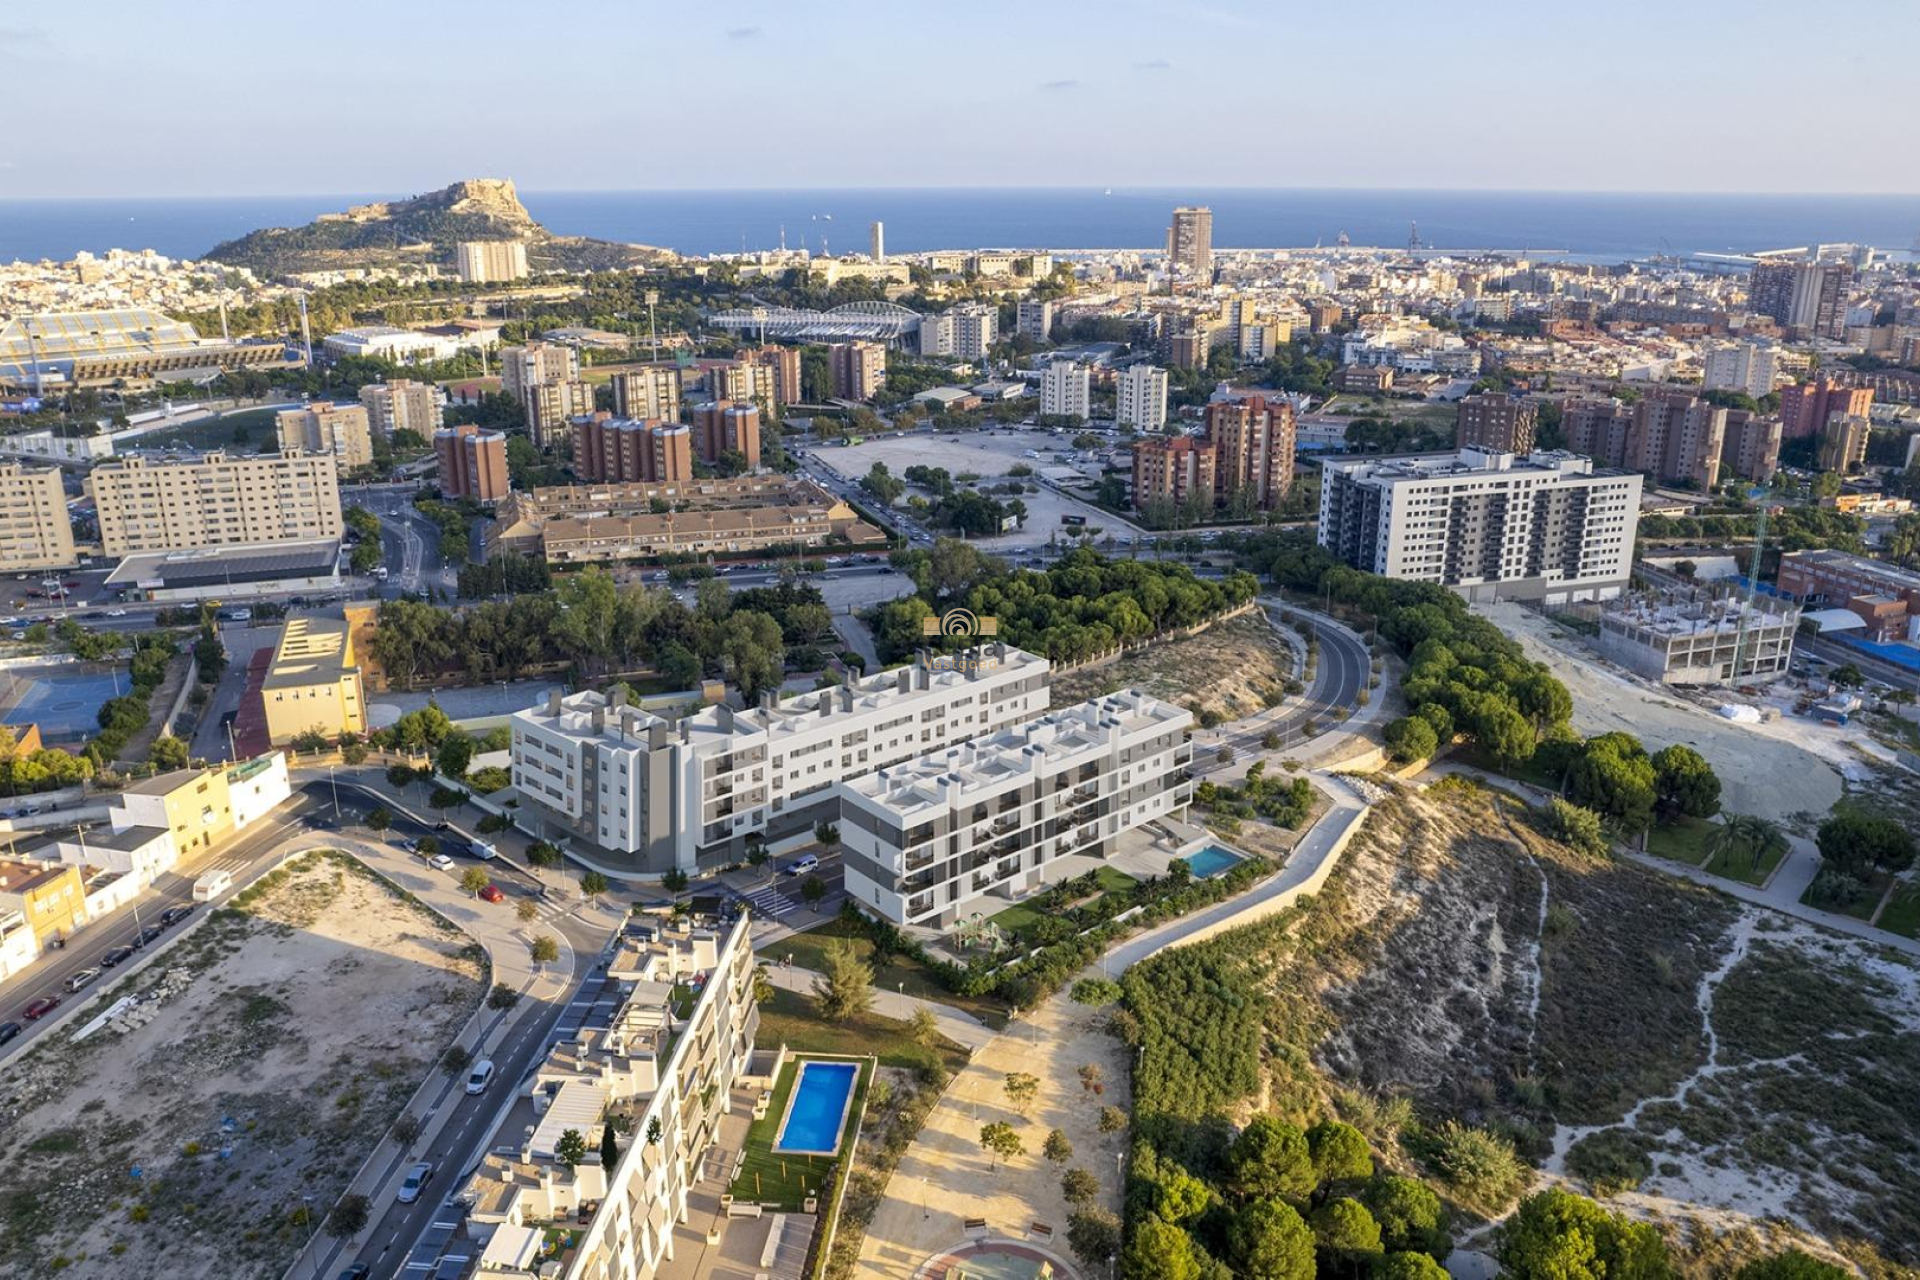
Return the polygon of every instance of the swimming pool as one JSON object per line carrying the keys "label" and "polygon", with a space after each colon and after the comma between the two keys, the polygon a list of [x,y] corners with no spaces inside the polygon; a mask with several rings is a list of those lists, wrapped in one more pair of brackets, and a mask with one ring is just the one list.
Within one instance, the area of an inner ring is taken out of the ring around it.
{"label": "swimming pool", "polygon": [[1186,856],[1185,860],[1193,877],[1204,879],[1225,871],[1242,861],[1241,855],[1217,845],[1212,845]]}
{"label": "swimming pool", "polygon": [[833,1155],[837,1150],[859,1071],[857,1063],[806,1060],[799,1064],[787,1111],[771,1150],[799,1154]]}

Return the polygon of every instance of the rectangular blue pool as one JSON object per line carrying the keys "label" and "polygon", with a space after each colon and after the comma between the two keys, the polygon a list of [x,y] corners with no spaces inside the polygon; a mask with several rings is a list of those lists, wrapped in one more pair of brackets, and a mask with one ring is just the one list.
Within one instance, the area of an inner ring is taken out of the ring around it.
{"label": "rectangular blue pool", "polygon": [[1185,857],[1193,878],[1204,879],[1220,873],[1239,863],[1242,859],[1239,855],[1218,845],[1211,845]]}
{"label": "rectangular blue pool", "polygon": [[832,1155],[837,1152],[858,1074],[858,1063],[808,1060],[799,1064],[787,1111],[773,1146],[772,1151],[800,1154]]}

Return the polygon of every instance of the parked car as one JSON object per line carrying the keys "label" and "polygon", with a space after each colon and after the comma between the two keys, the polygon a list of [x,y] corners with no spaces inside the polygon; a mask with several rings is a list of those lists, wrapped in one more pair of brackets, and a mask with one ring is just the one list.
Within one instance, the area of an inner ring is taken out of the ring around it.
{"label": "parked car", "polygon": [[134,946],[143,947],[161,937],[165,931],[163,926],[156,924],[143,927],[135,937]]}
{"label": "parked car", "polygon": [[338,1280],[368,1280],[371,1274],[371,1269],[369,1264],[362,1262],[355,1262],[340,1272]]}
{"label": "parked car", "polygon": [[489,884],[479,891],[480,898],[491,903],[504,902],[505,894],[498,885]]}
{"label": "parked car", "polygon": [[132,957],[137,949],[129,945],[121,945],[113,948],[102,957],[101,964],[103,968],[111,968]]}
{"label": "parked car", "polygon": [[61,1003],[61,998],[57,995],[49,995],[37,999],[27,1005],[23,1012],[23,1017],[29,1020],[37,1020],[49,1013]]}
{"label": "parked car", "polygon": [[469,1095],[477,1095],[484,1094],[490,1086],[495,1070],[492,1060],[484,1059],[474,1064],[465,1086],[465,1092]]}
{"label": "parked car", "polygon": [[445,872],[453,869],[455,865],[453,859],[445,854],[439,854],[429,859],[429,866],[436,870]]}
{"label": "parked car", "polygon": [[803,875],[817,870],[820,864],[819,858],[812,854],[807,854],[788,863],[785,868],[786,873],[790,875]]}
{"label": "parked car", "polygon": [[66,983],[67,990],[71,993],[77,993],[97,980],[100,975],[100,968],[83,968],[70,976]]}
{"label": "parked car", "polygon": [[408,1204],[416,1202],[433,1175],[434,1167],[430,1161],[419,1161],[410,1168],[398,1191],[396,1198],[399,1203]]}
{"label": "parked car", "polygon": [[127,610],[123,608],[115,608],[107,611],[107,616],[111,618],[127,617]]}
{"label": "parked car", "polygon": [[21,1034],[24,1028],[18,1021],[8,1021],[0,1025],[0,1045],[7,1043]]}
{"label": "parked car", "polygon": [[452,822],[445,820],[441,820],[434,823],[433,830],[436,832],[444,832],[452,830]]}
{"label": "parked car", "polygon": [[167,908],[161,915],[161,922],[163,926],[170,927],[191,915],[196,909],[195,904],[187,903]]}

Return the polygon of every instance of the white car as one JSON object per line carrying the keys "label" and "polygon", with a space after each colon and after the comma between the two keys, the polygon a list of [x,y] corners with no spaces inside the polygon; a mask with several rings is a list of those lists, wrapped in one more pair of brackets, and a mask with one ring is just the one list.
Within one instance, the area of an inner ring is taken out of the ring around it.
{"label": "white car", "polygon": [[429,864],[433,869],[441,871],[451,871],[455,865],[454,860],[446,854],[438,854],[429,860]]}
{"label": "white car", "polygon": [[421,1161],[412,1166],[397,1193],[396,1199],[400,1204],[411,1204],[417,1200],[434,1172],[434,1167],[431,1162]]}
{"label": "white car", "polygon": [[470,1096],[477,1096],[485,1093],[489,1087],[494,1074],[494,1063],[490,1060],[484,1059],[474,1064],[465,1086],[465,1093]]}
{"label": "white car", "polygon": [[116,618],[127,616],[127,610],[120,608],[116,608],[107,610],[107,616]]}

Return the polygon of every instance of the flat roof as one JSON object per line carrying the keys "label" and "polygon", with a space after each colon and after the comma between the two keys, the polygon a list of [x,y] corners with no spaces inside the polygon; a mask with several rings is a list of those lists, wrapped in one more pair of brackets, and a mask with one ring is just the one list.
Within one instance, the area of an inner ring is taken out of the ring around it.
{"label": "flat roof", "polygon": [[338,539],[320,539],[147,552],[126,556],[104,582],[106,586],[178,587],[327,576],[337,572],[339,547]]}
{"label": "flat roof", "polygon": [[351,627],[344,619],[311,614],[288,617],[262,688],[303,687],[316,684],[334,684],[356,667],[351,660]]}
{"label": "flat roof", "polygon": [[1920,573],[1909,571],[1889,563],[1833,549],[1788,552],[1783,556],[1782,563],[1829,565],[1876,577],[1887,582],[1897,583],[1904,588],[1920,590]]}
{"label": "flat roof", "polygon": [[166,772],[127,786],[123,790],[123,794],[168,795],[188,784],[209,775],[213,771],[187,768]]}

